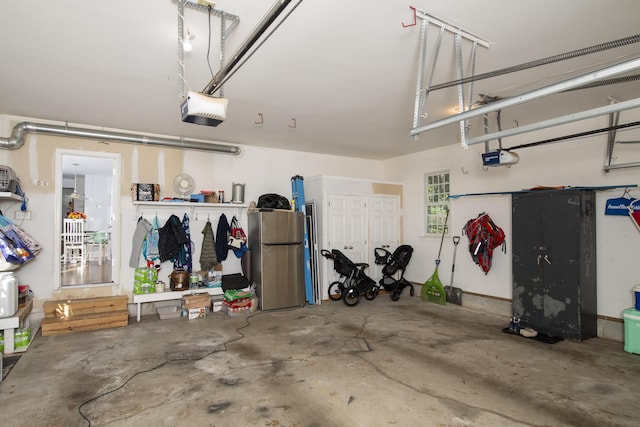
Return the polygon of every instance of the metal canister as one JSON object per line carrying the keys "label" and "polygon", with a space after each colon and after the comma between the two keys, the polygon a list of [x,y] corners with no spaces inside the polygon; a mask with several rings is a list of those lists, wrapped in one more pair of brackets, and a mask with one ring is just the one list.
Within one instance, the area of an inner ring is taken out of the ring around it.
{"label": "metal canister", "polygon": [[232,196],[231,203],[240,204],[244,203],[245,184],[241,183],[232,183]]}

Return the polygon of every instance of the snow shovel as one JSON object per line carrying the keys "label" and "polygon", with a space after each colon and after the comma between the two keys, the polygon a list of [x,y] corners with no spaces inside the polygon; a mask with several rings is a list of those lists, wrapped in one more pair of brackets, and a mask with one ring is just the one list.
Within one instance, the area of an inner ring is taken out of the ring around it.
{"label": "snow shovel", "polygon": [[438,304],[446,305],[446,297],[444,288],[438,276],[438,267],[440,263],[440,258],[443,240],[446,229],[446,223],[447,225],[449,211],[447,210],[445,222],[443,225],[442,235],[437,259],[435,261],[436,266],[432,275],[423,285],[421,289],[421,298],[423,301],[427,301]]}
{"label": "snow shovel", "polygon": [[454,248],[452,264],[450,286],[445,286],[446,300],[448,302],[459,305],[462,305],[462,289],[453,287],[453,280],[455,268],[455,260],[456,256],[457,246],[460,241],[460,236],[453,236],[453,240]]}

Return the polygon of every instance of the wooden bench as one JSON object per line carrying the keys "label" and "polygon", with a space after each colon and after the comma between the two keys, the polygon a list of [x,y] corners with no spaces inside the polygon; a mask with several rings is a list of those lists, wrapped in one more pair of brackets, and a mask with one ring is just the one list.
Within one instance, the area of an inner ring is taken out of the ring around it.
{"label": "wooden bench", "polygon": [[43,336],[120,327],[128,326],[128,296],[117,296],[62,300],[50,300],[44,302],[43,307],[45,316],[41,324],[41,332]]}

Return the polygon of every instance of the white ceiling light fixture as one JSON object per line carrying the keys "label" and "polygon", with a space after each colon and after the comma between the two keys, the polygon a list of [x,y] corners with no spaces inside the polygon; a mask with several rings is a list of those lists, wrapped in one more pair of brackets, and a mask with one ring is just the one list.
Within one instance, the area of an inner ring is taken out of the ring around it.
{"label": "white ceiling light fixture", "polygon": [[87,199],[82,195],[80,195],[77,191],[77,167],[80,165],[77,163],[73,163],[75,169],[74,170],[74,189],[73,191],[67,198],[75,200],[82,200]]}

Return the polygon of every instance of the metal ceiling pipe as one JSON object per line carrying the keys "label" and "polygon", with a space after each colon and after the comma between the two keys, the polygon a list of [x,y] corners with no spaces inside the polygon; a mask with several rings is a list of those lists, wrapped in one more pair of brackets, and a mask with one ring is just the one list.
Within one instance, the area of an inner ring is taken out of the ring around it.
{"label": "metal ceiling pipe", "polygon": [[494,77],[528,69],[582,56],[624,46],[631,44],[640,42],[640,34],[628,37],[585,48],[580,49],[557,55],[520,64],[497,70],[492,71],[478,75],[473,75],[466,78],[443,83],[431,86],[429,90],[433,91],[462,84]]}
{"label": "metal ceiling pipe", "polygon": [[616,103],[601,107],[551,119],[496,132],[468,139],[466,144],[472,145],[496,139],[509,137],[521,134],[552,127],[609,114],[640,107],[640,98],[630,100]]}
{"label": "metal ceiling pipe", "polygon": [[446,117],[428,124],[417,127],[410,130],[410,135],[414,136],[426,131],[441,127],[488,113],[523,103],[557,93],[595,81],[612,76],[640,68],[640,58],[636,58],[612,66],[540,88],[518,95],[507,98],[470,110]]}
{"label": "metal ceiling pipe", "polygon": [[117,142],[162,147],[189,149],[235,155],[239,155],[242,152],[238,146],[210,143],[181,138],[166,138],[140,135],[117,132],[71,127],[55,125],[41,124],[29,122],[21,122],[14,126],[10,137],[6,138],[0,137],[0,148],[5,149],[20,149],[24,144],[28,133],[41,134]]}
{"label": "metal ceiling pipe", "polygon": [[278,0],[267,13],[249,36],[245,39],[241,45],[201,92],[206,95],[213,95],[218,89],[225,78],[241,60],[243,56],[247,53],[260,37],[288,5],[292,0]]}
{"label": "metal ceiling pipe", "polygon": [[533,147],[547,144],[585,137],[621,129],[635,128],[640,126],[640,121],[633,122],[611,126],[567,135],[547,139],[523,144],[504,149],[507,151]]}
{"label": "metal ceiling pipe", "polygon": [[611,170],[629,168],[640,167],[640,162],[634,162],[630,163],[627,163],[612,165],[603,166],[603,170],[607,172]]}

